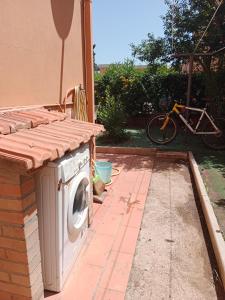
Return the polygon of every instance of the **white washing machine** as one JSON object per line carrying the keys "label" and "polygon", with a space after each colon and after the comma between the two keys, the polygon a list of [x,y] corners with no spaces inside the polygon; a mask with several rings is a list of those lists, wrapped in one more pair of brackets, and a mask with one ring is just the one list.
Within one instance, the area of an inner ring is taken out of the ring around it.
{"label": "white washing machine", "polygon": [[36,175],[38,212],[40,239],[42,262],[42,268],[44,285],[45,289],[58,292],[61,291],[64,284],[78,255],[85,240],[88,226],[88,207],[91,200],[90,193],[90,161],[89,144],[86,145],[56,161],[50,163]]}

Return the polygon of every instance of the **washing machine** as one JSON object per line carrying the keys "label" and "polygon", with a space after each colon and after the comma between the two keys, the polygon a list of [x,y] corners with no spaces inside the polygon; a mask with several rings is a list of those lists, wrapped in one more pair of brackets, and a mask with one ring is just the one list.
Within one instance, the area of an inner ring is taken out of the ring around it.
{"label": "washing machine", "polygon": [[62,290],[64,284],[78,256],[86,237],[88,225],[88,208],[91,200],[90,189],[90,161],[89,144],[86,145],[56,161],[48,163],[48,165],[38,172],[36,176],[36,184],[40,240],[43,278],[45,289],[58,292]]}

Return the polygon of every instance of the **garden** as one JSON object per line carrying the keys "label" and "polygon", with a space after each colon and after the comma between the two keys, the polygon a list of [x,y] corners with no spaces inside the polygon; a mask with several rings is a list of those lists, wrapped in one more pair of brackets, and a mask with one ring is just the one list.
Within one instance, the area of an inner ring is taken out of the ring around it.
{"label": "garden", "polygon": [[[154,73],[148,68],[144,71],[137,70],[132,61],[127,61],[122,64],[111,64],[104,74],[97,74],[95,84],[95,94],[97,106],[97,121],[105,125],[106,133],[97,139],[97,145],[102,146],[109,146],[153,148],[159,148],[164,150],[181,151],[192,151],[198,163],[215,211],[220,215],[224,215],[225,201],[225,158],[224,151],[216,151],[206,147],[198,136],[194,136],[189,132],[180,127],[176,138],[173,142],[166,145],[157,145],[149,140],[146,133],[146,126],[151,116],[159,112],[170,108],[174,99],[185,103],[186,90],[187,86],[187,74],[182,74],[175,70],[164,66],[160,68]],[[218,93],[214,99],[210,100],[206,97],[205,93],[207,89],[206,83],[206,78],[204,73],[197,73],[193,75],[192,91],[196,98],[200,93],[202,98],[197,101],[205,103],[209,101],[209,111],[214,114],[224,117],[225,113],[224,90],[224,79],[225,72],[215,72],[214,75],[219,86]],[[221,223],[221,227],[225,226]]]}
{"label": "garden", "polygon": [[[215,9],[214,4],[206,1],[194,1],[180,1],[174,6],[168,1],[168,10],[164,17],[164,37],[158,38],[150,33],[139,45],[131,44],[133,60],[128,59],[121,63],[110,64],[104,73],[95,72],[95,93],[97,116],[97,121],[105,125],[106,133],[97,139],[97,145],[104,145],[128,147],[159,147],[165,150],[192,151],[197,161],[217,215],[224,215],[225,203],[225,158],[224,151],[216,151],[206,147],[202,143],[200,138],[191,134],[179,125],[178,136],[172,143],[165,145],[156,145],[149,140],[146,133],[146,125],[150,118],[159,112],[168,111],[172,106],[175,100],[181,103],[186,103],[188,96],[187,88],[190,71],[190,57],[186,55],[177,55],[177,53],[194,53],[191,85],[189,102],[191,106],[203,108],[207,105],[207,111],[214,116],[225,118],[225,47],[221,48],[225,31],[224,18],[225,8],[223,4],[211,22],[206,33],[203,33],[202,28],[206,28],[209,21]],[[134,62],[136,58],[147,66],[142,70],[136,67]],[[199,54],[195,54],[197,46]]]}

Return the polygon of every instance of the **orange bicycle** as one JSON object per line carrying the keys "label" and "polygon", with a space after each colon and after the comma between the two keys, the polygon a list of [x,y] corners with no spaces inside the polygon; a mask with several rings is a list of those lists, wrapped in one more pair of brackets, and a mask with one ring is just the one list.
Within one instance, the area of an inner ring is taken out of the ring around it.
{"label": "orange bicycle", "polygon": [[[177,120],[172,116],[177,115],[184,125],[189,129],[192,134],[201,136],[203,142],[209,147],[214,149],[219,150],[225,149],[225,119],[221,118],[214,118],[207,113],[207,108],[202,109],[198,108],[191,107],[179,104],[175,100],[175,103],[172,109],[169,113],[161,113],[154,116],[148,123],[146,129],[147,135],[150,140],[155,143],[163,145],[172,142],[175,138],[177,134]],[[195,124],[192,123],[191,119],[187,120],[183,115],[186,110],[193,111],[199,113],[199,118]]]}

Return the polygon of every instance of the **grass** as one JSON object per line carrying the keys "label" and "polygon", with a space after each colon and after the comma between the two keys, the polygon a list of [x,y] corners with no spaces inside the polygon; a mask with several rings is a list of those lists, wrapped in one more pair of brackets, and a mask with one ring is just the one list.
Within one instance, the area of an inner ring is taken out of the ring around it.
{"label": "grass", "polygon": [[162,150],[181,151],[192,151],[201,169],[214,169],[218,171],[222,176],[225,176],[225,151],[217,151],[210,149],[203,144],[200,137],[189,134],[185,134],[184,132],[179,133],[174,141],[169,144],[165,145],[158,145],[153,143],[148,139],[144,129],[126,129],[127,133],[129,134],[130,138],[125,141],[121,143],[116,143],[105,141],[103,136],[97,139],[97,145],[101,146],[105,146],[110,145],[110,146],[131,147],[158,148]]}
{"label": "grass", "polygon": [[196,159],[201,167],[206,168],[214,168],[218,169],[221,173],[225,174],[225,151],[215,151],[208,148],[201,141],[200,137],[189,134],[186,135],[184,132],[180,132],[177,136],[175,140],[169,144],[165,145],[158,145],[153,143],[148,139],[144,129],[126,129],[127,133],[129,134],[130,138],[125,141],[121,143],[116,143],[105,141],[104,137],[99,137],[97,140],[97,145],[102,146],[111,145],[109,146],[131,147],[158,148],[163,150],[180,151],[192,151]]}

